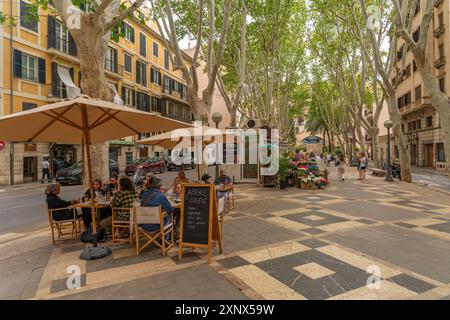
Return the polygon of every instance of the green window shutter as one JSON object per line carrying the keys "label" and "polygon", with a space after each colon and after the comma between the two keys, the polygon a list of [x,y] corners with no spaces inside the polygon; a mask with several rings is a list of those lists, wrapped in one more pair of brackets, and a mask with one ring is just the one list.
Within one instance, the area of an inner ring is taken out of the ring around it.
{"label": "green window shutter", "polygon": [[39,58],[38,59],[38,79],[39,83],[44,84],[46,83],[46,63],[45,59]]}
{"label": "green window shutter", "polygon": [[22,53],[20,50],[14,49],[13,59],[14,67],[14,76],[19,77],[17,78],[22,78]]}

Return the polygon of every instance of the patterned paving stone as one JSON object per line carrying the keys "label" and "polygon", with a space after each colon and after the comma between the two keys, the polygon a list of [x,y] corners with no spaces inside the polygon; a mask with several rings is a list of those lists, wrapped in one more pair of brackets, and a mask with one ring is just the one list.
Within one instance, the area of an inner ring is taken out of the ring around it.
{"label": "patterned paving stone", "polygon": [[308,240],[303,240],[298,242],[304,245],[313,249],[314,249],[328,245],[328,244],[322,241],[315,239],[306,239]]}
{"label": "patterned paving stone", "polygon": [[418,293],[422,293],[432,289],[436,287],[435,286],[429,283],[417,278],[404,274],[401,274],[396,276],[389,279],[389,280],[410,290]]}
{"label": "patterned paving stone", "polygon": [[331,206],[327,206],[328,208],[333,210],[342,212],[352,216],[387,222],[401,220],[409,220],[423,218],[428,217],[425,214],[412,211],[411,210],[385,206],[380,204],[372,203],[374,204],[369,205],[364,201],[354,201],[356,202],[334,204]]}
{"label": "patterned paving stone", "polygon": [[[260,268],[278,280],[308,299],[316,300],[321,299],[326,299],[334,296],[360,287],[366,284],[367,274],[361,270],[336,259],[321,253],[315,250],[308,251],[286,256],[256,264],[257,267]],[[315,263],[329,270],[334,273],[317,279],[313,279],[297,271],[295,268],[309,263]]]}
{"label": "patterned paving stone", "polygon": [[260,219],[251,218],[251,216],[237,220],[230,220],[223,224],[223,249],[225,254],[243,250],[246,250],[288,240],[299,238],[303,235],[300,233],[286,229]]}
{"label": "patterned paving stone", "polygon": [[231,269],[244,266],[249,264],[251,263],[244,259],[239,256],[236,256],[232,257],[219,260],[218,262],[223,266],[228,269]]}
{"label": "patterned paving stone", "polygon": [[311,235],[317,235],[323,233],[325,233],[325,231],[315,228],[307,228],[309,229],[305,229],[301,231]]}
{"label": "patterned paving stone", "polygon": [[172,271],[145,278],[134,280],[119,284],[109,286],[63,297],[59,299],[70,300],[104,300],[115,299],[148,300],[159,299],[182,300],[190,299],[213,300],[246,300],[248,298],[219,274],[206,264],[188,268],[181,270]]}
{"label": "patterned paving stone", "polygon": [[318,211],[311,211],[297,214],[292,214],[284,216],[284,218],[297,222],[313,227],[323,226],[325,225],[342,222],[349,221],[345,219]]}
{"label": "patterned paving stone", "polygon": [[443,232],[450,233],[450,222],[445,223],[439,224],[427,226],[427,228],[428,228],[439,231]]}
{"label": "patterned paving stone", "polygon": [[368,225],[375,224],[378,222],[368,219],[359,219],[355,221],[361,223]]}
{"label": "patterned paving stone", "polygon": [[417,227],[416,225],[408,224],[410,223],[400,222],[396,222],[398,223],[393,223],[398,226],[403,227],[410,229],[413,229]]}
{"label": "patterned paving stone", "polygon": [[367,228],[363,230],[353,230],[336,234],[329,235],[324,238],[328,240],[388,262],[416,273],[444,283],[450,283],[450,253],[448,241],[412,230],[402,228],[388,225]]}

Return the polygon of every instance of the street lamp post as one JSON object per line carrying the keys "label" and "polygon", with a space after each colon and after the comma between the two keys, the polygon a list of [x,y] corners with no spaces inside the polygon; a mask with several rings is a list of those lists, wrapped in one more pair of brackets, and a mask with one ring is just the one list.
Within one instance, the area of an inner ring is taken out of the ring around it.
{"label": "street lamp post", "polygon": [[348,137],[350,145],[350,148],[349,153],[350,151],[349,160],[349,164],[351,167],[353,160],[353,134],[352,132],[348,132]]}
{"label": "street lamp post", "polygon": [[389,182],[393,182],[391,162],[391,145],[390,130],[393,126],[393,122],[390,120],[386,120],[384,124],[384,125],[387,130],[387,153],[386,151],[387,156],[386,175],[385,181]]}
{"label": "street lamp post", "polygon": [[[216,112],[212,115],[212,119],[215,124],[217,129],[219,128],[219,124],[222,120],[223,118],[221,113],[220,112]],[[218,158],[219,150],[220,146],[216,144],[216,155],[215,174],[215,178],[217,179],[219,176],[219,169]]]}

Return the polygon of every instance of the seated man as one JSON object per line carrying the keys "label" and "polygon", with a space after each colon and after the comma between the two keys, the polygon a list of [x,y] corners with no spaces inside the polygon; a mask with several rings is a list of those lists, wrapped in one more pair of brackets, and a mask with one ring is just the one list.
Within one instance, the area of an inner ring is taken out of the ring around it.
{"label": "seated man", "polygon": [[223,168],[222,170],[221,168],[219,177],[216,178],[214,184],[217,185],[230,185],[232,182],[232,178],[226,175],[226,172]]}
{"label": "seated man", "polygon": [[226,192],[220,191],[220,188],[227,186],[232,184],[232,179],[228,176],[226,175],[226,171],[222,169],[220,171],[220,176],[216,178],[214,184],[216,185],[216,189],[219,189],[217,193],[218,198],[220,198],[228,196],[228,192]]}
{"label": "seated man", "polygon": [[[173,212],[173,208],[172,206],[162,191],[162,183],[160,179],[154,178],[152,182],[151,188],[144,192],[142,198],[141,207],[157,207],[161,206],[164,210],[170,214],[174,213]],[[143,224],[139,226],[147,232],[154,232],[160,229],[160,224]],[[170,217],[165,215],[164,220],[164,225],[167,225],[170,221]]]}
{"label": "seated man", "polygon": [[203,174],[202,178],[201,179],[203,183],[207,184],[211,184],[211,180],[209,179],[213,178],[208,174]]}
{"label": "seated man", "polygon": [[189,184],[190,182],[188,178],[186,176],[184,171],[182,170],[181,169],[178,173],[178,175],[174,180],[172,186],[175,186],[177,184]]}
{"label": "seated man", "polygon": [[105,190],[105,194],[109,194],[112,197],[117,190],[118,188],[118,177],[115,175],[114,175],[110,177],[110,180],[108,185],[107,183]]}

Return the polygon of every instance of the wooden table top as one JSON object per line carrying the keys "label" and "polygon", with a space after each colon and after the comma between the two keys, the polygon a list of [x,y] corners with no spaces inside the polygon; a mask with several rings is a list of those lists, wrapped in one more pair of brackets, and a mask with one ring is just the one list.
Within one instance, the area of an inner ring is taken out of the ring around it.
{"label": "wooden table top", "polygon": [[[92,207],[92,203],[89,201],[90,202],[85,202],[79,203],[74,205],[74,207],[85,208],[90,208]],[[110,202],[95,202],[95,208],[105,208],[110,207]]]}

